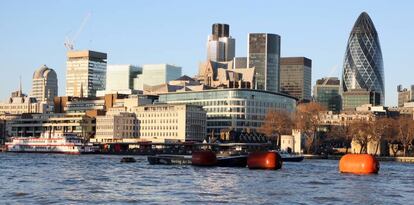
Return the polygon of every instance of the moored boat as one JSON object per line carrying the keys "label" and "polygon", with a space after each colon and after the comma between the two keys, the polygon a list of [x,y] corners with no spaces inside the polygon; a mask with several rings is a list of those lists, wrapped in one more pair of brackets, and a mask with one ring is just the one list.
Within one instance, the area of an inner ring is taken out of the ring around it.
{"label": "moored boat", "polygon": [[38,137],[12,137],[10,142],[6,142],[7,151],[10,152],[38,153],[58,153],[71,154],[92,153],[96,151],[95,147],[90,143],[83,143],[81,138],[79,138],[76,134],[72,133],[61,133],[57,134],[45,134]]}

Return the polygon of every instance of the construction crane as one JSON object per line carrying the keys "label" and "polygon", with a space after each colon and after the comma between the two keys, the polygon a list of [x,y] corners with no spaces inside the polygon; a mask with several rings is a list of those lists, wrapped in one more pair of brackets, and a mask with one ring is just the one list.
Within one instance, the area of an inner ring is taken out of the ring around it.
{"label": "construction crane", "polygon": [[91,16],[91,12],[88,12],[82,22],[76,33],[71,37],[69,35],[65,37],[65,40],[64,45],[69,51],[74,50],[75,46],[75,42],[76,40],[83,30],[87,22]]}

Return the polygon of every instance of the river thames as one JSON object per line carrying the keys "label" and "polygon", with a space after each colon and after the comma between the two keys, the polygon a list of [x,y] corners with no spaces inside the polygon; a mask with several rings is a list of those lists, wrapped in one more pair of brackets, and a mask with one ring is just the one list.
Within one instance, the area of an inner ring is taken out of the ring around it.
{"label": "river thames", "polygon": [[46,154],[24,154],[0,153],[0,204],[135,204],[139,203],[152,204],[218,204],[222,203],[233,204],[412,204],[414,200],[414,164],[407,164],[392,162],[381,162],[381,168],[378,175],[355,175],[338,173],[338,161],[332,160],[305,160],[299,163],[284,163],[282,170],[250,170],[246,168],[225,168],[219,167],[209,168],[178,165],[174,166],[160,165],[149,165],[145,156],[135,156],[137,163],[121,164],[120,160],[123,156],[99,155],[82,155],[78,156]]}

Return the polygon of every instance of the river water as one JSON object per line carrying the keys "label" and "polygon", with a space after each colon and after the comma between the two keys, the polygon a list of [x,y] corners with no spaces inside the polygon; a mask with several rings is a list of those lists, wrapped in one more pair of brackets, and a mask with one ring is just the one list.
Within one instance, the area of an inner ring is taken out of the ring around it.
{"label": "river water", "polygon": [[144,156],[135,156],[137,163],[121,164],[120,160],[123,156],[99,155],[84,155],[76,156],[53,154],[24,154],[0,153],[0,204],[136,204],[140,203],[151,204],[218,204],[222,203],[233,204],[414,204],[414,164],[407,164],[391,162],[382,162],[380,171],[378,175],[362,175],[340,174],[337,169],[338,161],[332,160],[305,160],[299,163],[284,163],[282,170],[250,170],[246,168],[225,168],[217,167],[211,168],[195,167],[188,165],[169,166],[165,165],[149,165]]}

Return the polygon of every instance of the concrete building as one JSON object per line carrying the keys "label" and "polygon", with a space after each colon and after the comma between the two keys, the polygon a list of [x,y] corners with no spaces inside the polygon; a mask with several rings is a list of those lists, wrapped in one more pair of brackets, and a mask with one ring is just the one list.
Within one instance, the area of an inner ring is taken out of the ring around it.
{"label": "concrete building", "polygon": [[143,65],[142,70],[142,74],[138,74],[136,78],[134,80],[134,89],[137,90],[142,90],[144,89],[144,85],[151,86],[163,84],[167,83],[180,77],[181,76],[182,68],[177,66],[166,64],[150,64],[146,65]]}
{"label": "concrete building", "polygon": [[145,105],[132,108],[131,111],[135,113],[137,117],[139,126],[139,136],[140,140],[155,142],[176,142],[193,141],[202,142],[206,136],[206,113],[200,106],[183,104],[156,104],[154,105]]}
{"label": "concrete building", "polygon": [[381,94],[374,91],[370,91],[362,89],[352,89],[354,90],[349,90],[346,92],[342,93],[342,97],[343,101],[342,106],[343,106],[343,110],[354,110],[359,106],[366,104],[371,104],[375,106],[381,104]]}
{"label": "concrete building", "polygon": [[247,64],[249,68],[255,68],[255,89],[264,90],[274,92],[279,92],[280,76],[280,36],[276,34],[260,33],[249,33],[248,36],[248,60]]}
{"label": "concrete building", "polygon": [[231,61],[235,56],[235,39],[232,38],[229,34],[229,25],[227,24],[223,24],[217,23],[212,25],[212,34],[208,36],[207,47],[207,61],[211,60],[212,61]]}
{"label": "concrete building", "polygon": [[52,102],[55,96],[58,96],[58,81],[56,73],[53,69],[50,68],[45,65],[42,65],[41,67],[34,72],[32,82],[32,88],[31,97],[35,97],[38,102]]}
{"label": "concrete building", "polygon": [[314,92],[313,96],[315,101],[319,103],[323,106],[328,110],[333,112],[336,113],[340,112],[342,109],[342,98],[340,94],[341,89],[340,85],[340,81],[338,78],[334,77],[328,77],[326,78],[318,79],[315,86],[314,87],[313,92]]}
{"label": "concrete building", "polygon": [[299,99],[299,101],[311,101],[312,97],[311,96],[312,72],[312,60],[305,57],[281,57],[280,60],[280,91],[295,97]]}
{"label": "concrete building", "polygon": [[412,85],[410,89],[404,88],[404,90],[400,84],[397,88],[398,96],[398,107],[403,107],[404,105],[404,103],[406,103],[414,101],[414,85]]}
{"label": "concrete building", "polygon": [[303,153],[303,145],[305,141],[305,136],[298,130],[293,129],[291,135],[281,135],[281,145],[280,147],[281,151],[285,152],[296,153]]}
{"label": "concrete building", "polygon": [[43,133],[51,131],[60,132],[65,132],[76,133],[77,135],[87,139],[94,135],[95,131],[95,127],[94,118],[87,115],[83,113],[59,113],[57,114],[26,114],[19,116],[12,120],[8,121],[7,126],[7,130],[8,136],[31,137],[38,137]]}
{"label": "concrete building", "polygon": [[137,66],[129,65],[108,65],[106,75],[106,91],[115,91],[120,92],[125,91],[129,91],[134,89],[134,79],[138,74],[142,74],[142,68]]}
{"label": "concrete building", "polygon": [[69,51],[67,54],[67,61],[66,84],[66,96],[81,97],[95,97],[98,90],[105,90],[106,73],[107,65],[107,54],[105,53],[98,52],[87,50],[85,51]]}
{"label": "concrete building", "polygon": [[290,112],[294,112],[296,108],[296,98],[287,95],[260,90],[242,89],[213,89],[211,90],[179,92],[175,92],[159,94],[159,102],[164,103],[179,103],[192,104],[202,106],[207,113],[207,131],[208,135],[213,135],[218,138],[221,130],[232,128],[235,132],[242,132],[245,130],[250,129],[252,132],[257,130],[262,124],[268,110],[273,109],[278,109]]}
{"label": "concrete building", "polygon": [[123,139],[134,139],[138,138],[139,133],[138,128],[139,125],[135,113],[131,113],[127,112],[125,106],[120,108],[110,108],[106,113],[106,115],[96,117],[96,134],[93,140],[91,138],[91,142],[103,143],[107,143],[123,141]]}
{"label": "concrete building", "polygon": [[45,102],[39,102],[33,97],[29,97],[22,93],[21,89],[18,91],[16,91],[12,93],[8,100],[4,102],[0,102],[0,114],[13,114],[34,113],[45,113],[51,111],[49,105]]}

